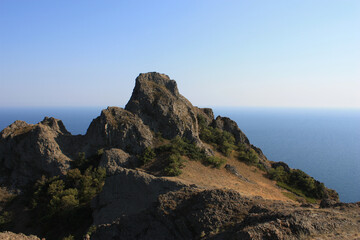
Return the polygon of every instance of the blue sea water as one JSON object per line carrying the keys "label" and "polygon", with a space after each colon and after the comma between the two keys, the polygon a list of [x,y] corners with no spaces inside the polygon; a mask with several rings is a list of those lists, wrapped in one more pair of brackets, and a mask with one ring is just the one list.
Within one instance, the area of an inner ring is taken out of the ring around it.
{"label": "blue sea water", "polygon": [[[360,110],[312,109],[288,109],[266,108],[214,108],[215,115],[227,116],[236,121],[241,129],[248,137],[251,143],[261,148],[269,160],[286,162],[291,168],[299,168],[338,192],[342,201],[347,202],[353,202],[360,201]],[[51,116],[62,120],[69,131],[73,134],[84,134],[93,118],[97,118],[104,107],[96,107],[74,108],[0,108],[0,126],[1,130],[16,120],[23,120],[29,123],[36,123],[40,121],[46,116]]]}

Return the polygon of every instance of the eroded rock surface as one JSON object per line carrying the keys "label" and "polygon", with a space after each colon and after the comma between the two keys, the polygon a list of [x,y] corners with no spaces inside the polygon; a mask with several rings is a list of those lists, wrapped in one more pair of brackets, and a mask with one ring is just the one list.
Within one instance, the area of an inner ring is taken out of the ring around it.
{"label": "eroded rock surface", "polygon": [[61,138],[70,134],[65,128],[61,121],[53,118],[45,118],[43,121],[35,125],[26,123],[22,121],[16,121],[5,129],[0,134],[0,163],[3,174],[3,181],[8,182],[8,185],[14,186],[23,186],[30,182],[39,178],[43,175],[51,176],[64,174],[69,169],[71,159],[64,153],[66,146],[61,143]]}
{"label": "eroded rock surface", "polygon": [[336,236],[340,234],[355,236],[360,230],[358,222],[360,218],[359,209],[355,212],[350,210],[329,210],[325,211],[317,208],[302,208],[296,205],[275,201],[243,197],[237,192],[230,190],[201,190],[189,188],[184,188],[178,191],[173,191],[160,195],[155,205],[135,214],[123,216],[112,223],[99,226],[91,239],[250,239],[282,239],[280,240],[310,238],[314,236],[326,236],[331,235]]}
{"label": "eroded rock surface", "polygon": [[7,231],[5,232],[0,232],[0,240],[39,240],[41,239],[33,235],[30,235],[28,236],[21,233],[17,234],[12,232]]}
{"label": "eroded rock surface", "polygon": [[132,156],[120,149],[112,148],[113,149],[105,150],[101,158],[99,165],[99,167],[104,167],[106,170],[108,175],[111,175],[115,173],[119,168],[133,168],[139,165],[140,164],[138,159],[134,156]]}
{"label": "eroded rock surface", "polygon": [[164,137],[171,139],[177,136],[188,138],[190,140],[198,140],[199,135],[197,121],[197,111],[189,101],[179,93],[176,82],[170,79],[167,75],[154,72],[139,75],[136,80],[136,84],[131,97],[125,108],[127,110],[139,116],[150,129],[156,132],[161,132]]}
{"label": "eroded rock surface", "polygon": [[116,172],[111,176],[107,177],[102,192],[93,200],[92,207],[94,210],[93,215],[95,225],[99,224],[110,223],[118,218],[122,216],[134,215],[146,209],[156,202],[159,195],[171,191],[175,191],[187,186],[182,183],[164,178],[151,175],[140,171],[120,168],[118,168]]}
{"label": "eroded rock surface", "polygon": [[236,122],[230,119],[230,118],[218,116],[212,124],[213,126],[222,130],[227,131],[233,134],[237,143],[250,144],[249,140],[248,139],[245,134],[241,131]]}
{"label": "eroded rock surface", "polygon": [[118,107],[109,107],[106,109],[101,111],[101,115],[92,121],[86,134],[86,140],[88,144],[87,149],[111,148],[119,148],[129,153],[136,154],[141,153],[144,149],[152,144],[153,135],[150,130],[137,115]]}

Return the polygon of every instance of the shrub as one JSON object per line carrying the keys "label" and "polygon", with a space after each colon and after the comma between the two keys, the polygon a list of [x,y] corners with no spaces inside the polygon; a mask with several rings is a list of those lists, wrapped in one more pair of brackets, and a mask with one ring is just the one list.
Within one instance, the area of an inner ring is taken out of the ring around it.
{"label": "shrub", "polygon": [[155,160],[156,155],[153,149],[149,147],[147,147],[144,151],[140,157],[140,161],[141,159],[142,164],[145,164],[152,161],[154,158]]}
{"label": "shrub", "polygon": [[326,188],[323,183],[319,182],[302,171],[298,169],[291,169],[290,172],[286,172],[282,166],[280,166],[275,169],[270,169],[268,173],[269,178],[277,181],[279,186],[287,186],[286,189],[290,190],[295,193],[301,196],[303,195],[309,198],[313,198],[320,199],[325,197],[329,191]]}
{"label": "shrub", "polygon": [[238,158],[239,160],[251,165],[257,165],[259,163],[259,159],[257,154],[254,149],[250,148],[248,148],[248,149],[240,151],[238,155]]}
{"label": "shrub", "polygon": [[220,168],[222,165],[226,163],[226,160],[222,158],[216,157],[208,157],[204,159],[203,162],[206,165],[210,165],[216,168]]}
{"label": "shrub", "polygon": [[6,211],[5,211],[0,214],[0,231],[6,230],[5,229],[5,227],[12,223],[13,219],[13,215],[12,212]]}
{"label": "shrub", "polygon": [[[91,166],[82,173],[79,169],[70,169],[66,176],[60,178],[59,176],[50,178],[43,177],[35,183],[31,199],[31,207],[34,220],[35,219],[33,224],[41,224],[44,230],[44,234],[50,239],[54,239],[54,236],[59,239],[67,234],[77,232],[87,224],[90,226],[91,222],[91,217],[92,211],[90,207],[90,203],[92,198],[101,191],[106,177],[106,172],[104,168],[94,168]],[[62,232],[62,236],[59,236],[59,231]]]}
{"label": "shrub", "polygon": [[168,161],[168,163],[167,167],[165,167],[164,171],[166,175],[173,176],[177,176],[181,174],[182,173],[181,169],[183,166],[183,160],[179,154],[173,154],[171,155],[170,155],[167,161]]}
{"label": "shrub", "polygon": [[270,179],[280,182],[288,182],[288,173],[283,170],[285,169],[281,166],[280,166],[276,168],[277,169],[272,168],[269,170],[268,175]]}
{"label": "shrub", "polygon": [[218,128],[214,128],[210,126],[207,126],[204,118],[200,115],[198,115],[198,120],[200,129],[200,133],[199,135],[201,140],[208,143],[213,145],[215,148],[226,156],[229,156],[231,153],[235,148],[235,140],[234,136],[230,132],[224,131]]}
{"label": "shrub", "polygon": [[100,149],[96,151],[98,152],[97,153],[87,158],[86,157],[84,152],[79,152],[77,157],[72,163],[72,167],[80,169],[82,171],[86,170],[88,167],[93,166],[98,166],[98,164],[101,158],[103,153],[104,153],[104,149]]}

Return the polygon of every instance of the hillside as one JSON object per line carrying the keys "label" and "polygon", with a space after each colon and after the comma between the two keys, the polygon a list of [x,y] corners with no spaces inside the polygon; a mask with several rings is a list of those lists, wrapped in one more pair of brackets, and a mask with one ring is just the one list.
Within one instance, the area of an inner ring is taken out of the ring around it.
{"label": "hillside", "polygon": [[92,239],[305,239],[353,239],[360,236],[360,203],[347,204],[339,202],[338,194],[300,170],[290,168],[285,163],[269,161],[259,148],[255,147],[232,119],[220,116],[215,117],[211,108],[198,108],[178,92],[177,83],[164,74],[152,72],[138,75],[131,98],[124,108],[109,107],[93,120],[85,135],[70,135],[61,120],[47,117],[37,124],[29,124],[22,121],[16,121],[0,132],[0,231],[12,231],[0,234],[5,240],[7,235],[18,233],[49,239],[81,239],[86,236]]}

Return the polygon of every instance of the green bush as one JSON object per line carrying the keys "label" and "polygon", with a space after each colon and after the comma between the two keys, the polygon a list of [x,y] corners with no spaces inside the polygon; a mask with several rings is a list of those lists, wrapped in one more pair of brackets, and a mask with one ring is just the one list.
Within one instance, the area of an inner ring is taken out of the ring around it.
{"label": "green bush", "polygon": [[275,180],[279,182],[288,182],[288,178],[289,176],[287,172],[285,172],[283,167],[281,166],[280,166],[276,168],[277,169],[272,168],[269,170],[268,175],[270,179]]}
{"label": "green bush", "polygon": [[166,175],[171,176],[177,176],[181,174],[182,173],[181,169],[183,166],[183,160],[179,154],[171,154],[168,159],[167,158],[168,163],[167,167],[165,167],[164,171]]}
{"label": "green bush", "polygon": [[87,158],[86,157],[84,152],[79,152],[77,157],[72,163],[72,168],[77,168],[81,170],[82,171],[86,170],[88,167],[93,166],[98,166],[98,164],[101,158],[103,153],[104,153],[104,149],[101,149],[97,150],[97,153]]}
{"label": "green bush", "polygon": [[[106,177],[106,172],[104,168],[94,168],[91,166],[82,173],[79,169],[70,169],[66,176],[60,178],[59,176],[50,178],[43,177],[35,183],[31,198],[31,207],[34,220],[33,224],[37,225],[41,224],[43,226],[44,234],[47,238],[51,239],[64,237],[71,233],[77,232],[85,225],[90,226],[92,219],[91,217],[92,213],[90,206],[91,199],[101,191]],[[58,236],[60,230],[64,235]]]}
{"label": "green bush", "polygon": [[13,219],[13,215],[12,212],[6,211],[5,211],[0,214],[0,231],[4,231],[6,227],[7,226],[12,223]]}
{"label": "green bush", "polygon": [[156,155],[153,149],[149,147],[147,147],[144,151],[140,157],[140,159],[142,163],[142,164],[146,164],[146,163],[150,162],[155,159]]}
{"label": "green bush", "polygon": [[323,183],[319,182],[302,171],[298,169],[293,169],[289,171],[291,172],[286,172],[282,166],[280,166],[275,169],[270,169],[268,173],[269,178],[277,181],[280,186],[287,186],[286,189],[291,190],[298,195],[302,196],[303,195],[309,198],[322,199],[327,195],[327,190]]}
{"label": "green bush", "polygon": [[222,158],[216,157],[208,157],[204,159],[203,162],[206,165],[210,165],[216,168],[219,168],[226,163],[226,160]]}
{"label": "green bush", "polygon": [[248,148],[248,149],[240,151],[239,150],[238,157],[239,160],[251,165],[257,165],[259,162],[259,158],[255,150],[251,148]]}
{"label": "green bush", "polygon": [[200,139],[205,142],[213,145],[215,148],[226,156],[230,156],[231,152],[235,149],[235,139],[233,135],[229,132],[225,131],[222,131],[221,129],[210,127],[212,126],[207,126],[204,118],[200,115],[198,115],[198,119],[200,130]]}
{"label": "green bush", "polygon": [[205,152],[194,144],[185,139],[178,137],[173,138],[169,144],[161,146],[155,149],[156,154],[162,154],[166,153],[171,155],[172,154],[176,154],[182,156],[186,156],[192,160],[201,160],[205,158],[206,156]]}

